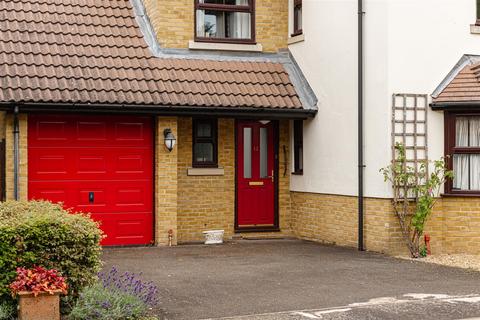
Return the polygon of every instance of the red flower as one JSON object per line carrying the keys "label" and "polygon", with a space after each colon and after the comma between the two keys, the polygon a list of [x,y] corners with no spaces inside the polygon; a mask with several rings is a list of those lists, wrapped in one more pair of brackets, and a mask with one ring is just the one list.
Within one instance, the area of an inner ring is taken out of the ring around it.
{"label": "red flower", "polygon": [[17,276],[14,282],[10,284],[9,288],[10,288],[14,296],[22,291],[32,292],[36,296],[43,291],[52,294],[56,291],[60,290],[63,294],[67,294],[67,286],[65,278],[60,275],[57,270],[53,269],[49,270],[39,266],[35,266],[31,269],[21,268],[16,268]]}

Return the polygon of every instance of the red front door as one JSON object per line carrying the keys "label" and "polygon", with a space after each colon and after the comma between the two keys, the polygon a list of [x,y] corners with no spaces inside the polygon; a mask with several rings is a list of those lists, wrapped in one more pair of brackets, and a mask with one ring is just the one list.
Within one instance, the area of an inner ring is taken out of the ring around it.
{"label": "red front door", "polygon": [[151,243],[153,236],[153,135],[151,118],[130,116],[42,115],[30,115],[28,121],[28,191],[30,199],[42,199],[64,203],[64,207],[79,211],[92,213],[92,218],[100,222],[102,229],[107,237],[103,240],[102,245],[143,245]]}
{"label": "red front door", "polygon": [[271,228],[275,227],[275,154],[274,141],[275,127],[273,122],[269,122],[265,125],[258,121],[239,121],[237,125],[237,205],[237,218],[236,225],[237,229],[246,229]]}

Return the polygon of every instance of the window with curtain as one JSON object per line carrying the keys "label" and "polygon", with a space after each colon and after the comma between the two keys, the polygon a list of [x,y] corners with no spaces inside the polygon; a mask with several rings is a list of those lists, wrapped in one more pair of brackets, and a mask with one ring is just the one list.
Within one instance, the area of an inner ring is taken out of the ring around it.
{"label": "window with curtain", "polygon": [[446,152],[450,157],[448,161],[450,169],[454,171],[454,180],[447,183],[446,193],[480,193],[480,114],[476,115],[463,113],[446,113],[446,144],[447,148]]}
{"label": "window with curtain", "polygon": [[293,145],[294,157],[294,169],[293,173],[296,174],[302,174],[303,172],[303,120],[295,120],[294,122],[293,139],[294,147]]}
{"label": "window with curtain", "polygon": [[196,19],[195,36],[195,41],[222,42],[241,42],[254,43],[254,9],[253,0],[195,0],[195,15]]}
{"label": "window with curtain", "polygon": [[302,26],[302,0],[293,0],[294,1],[293,16],[293,31],[292,36],[294,36],[299,35],[303,33]]}
{"label": "window with curtain", "polygon": [[193,124],[192,128],[193,132],[192,147],[192,167],[218,167],[217,158],[217,119],[193,119]]}

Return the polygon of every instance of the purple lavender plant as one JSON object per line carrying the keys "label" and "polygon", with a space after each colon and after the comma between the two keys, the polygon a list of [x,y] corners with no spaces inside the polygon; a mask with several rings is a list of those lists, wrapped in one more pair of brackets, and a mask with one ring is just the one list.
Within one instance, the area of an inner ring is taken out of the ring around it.
{"label": "purple lavender plant", "polygon": [[101,272],[98,274],[100,281],[104,288],[116,290],[136,296],[148,306],[153,307],[158,304],[158,288],[152,281],[145,282],[140,278],[142,274],[141,273],[137,274],[130,272],[119,272],[114,265],[109,272]]}

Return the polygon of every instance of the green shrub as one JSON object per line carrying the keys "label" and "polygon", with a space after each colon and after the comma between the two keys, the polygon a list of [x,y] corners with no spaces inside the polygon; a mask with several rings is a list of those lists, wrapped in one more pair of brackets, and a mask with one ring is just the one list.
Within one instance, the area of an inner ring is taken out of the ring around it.
{"label": "green shrub", "polygon": [[140,298],[131,293],[113,288],[105,287],[102,284],[98,283],[85,289],[81,294],[70,314],[68,319],[75,320],[133,320],[140,319],[146,315],[148,307]]}
{"label": "green shrub", "polygon": [[81,289],[93,283],[101,266],[100,256],[101,252],[100,242],[102,235],[97,223],[92,220],[85,214],[71,214],[68,210],[64,210],[61,205],[43,201],[7,201],[0,204],[0,271],[0,301],[8,299],[10,295],[9,284],[14,280],[16,268],[21,267],[31,268],[35,265],[42,266],[48,269],[56,269],[67,278],[70,296],[76,296]]}
{"label": "green shrub", "polygon": [[15,319],[16,309],[16,308],[15,304],[11,301],[0,301],[0,320],[11,320]]}

